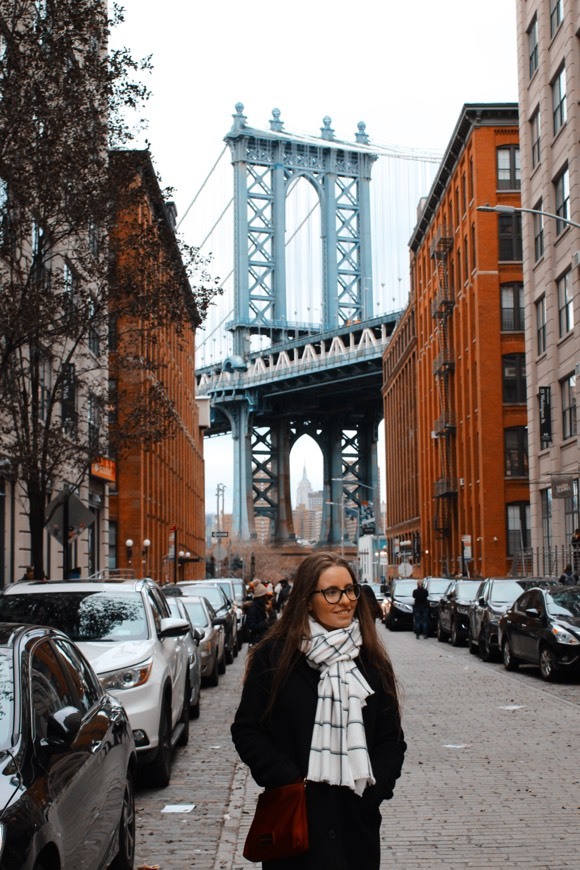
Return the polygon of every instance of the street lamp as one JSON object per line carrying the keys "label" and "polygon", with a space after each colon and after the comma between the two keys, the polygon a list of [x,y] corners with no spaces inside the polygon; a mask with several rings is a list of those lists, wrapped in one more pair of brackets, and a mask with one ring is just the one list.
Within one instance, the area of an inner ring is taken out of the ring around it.
{"label": "street lamp", "polygon": [[125,542],[126,549],[126,553],[127,561],[130,568],[132,561],[132,548],[134,543],[132,539],[128,538]]}
{"label": "street lamp", "polygon": [[146,537],[143,541],[143,545],[142,549],[141,554],[143,558],[142,561],[145,566],[144,576],[148,576],[148,556],[149,548],[151,545],[151,540]]}
{"label": "street lamp", "polygon": [[569,219],[556,214],[541,210],[532,208],[518,207],[507,205],[497,205],[495,206],[484,205],[477,206],[476,210],[483,212],[494,212],[500,214],[506,214],[510,215],[522,213],[527,213],[540,215],[554,219],[557,221],[571,226],[580,229],[580,224]]}

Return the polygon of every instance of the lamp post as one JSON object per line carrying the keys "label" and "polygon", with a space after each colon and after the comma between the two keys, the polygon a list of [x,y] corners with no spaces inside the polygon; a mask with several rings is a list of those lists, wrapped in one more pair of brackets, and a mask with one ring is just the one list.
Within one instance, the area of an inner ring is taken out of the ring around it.
{"label": "lamp post", "polygon": [[551,218],[564,224],[580,229],[580,224],[569,219],[553,213],[537,209],[504,205],[499,205],[491,206],[487,205],[477,206],[476,210],[483,212],[494,212],[500,214],[505,214],[510,215],[522,213],[526,213],[539,215]]}
{"label": "lamp post", "polygon": [[126,550],[126,556],[129,568],[132,564],[132,548],[134,543],[132,539],[128,538],[125,542]]}
{"label": "lamp post", "polygon": [[143,541],[143,545],[141,553],[143,558],[142,557],[142,562],[145,567],[144,574],[146,576],[148,576],[148,558],[149,548],[151,545],[151,540],[146,537]]}
{"label": "lamp post", "polygon": [[[218,554],[217,565],[217,576],[221,578],[221,534],[223,522],[225,485],[218,482],[216,490],[216,511],[217,533],[218,533],[217,540],[217,550]],[[221,498],[221,522],[220,519],[220,496]]]}

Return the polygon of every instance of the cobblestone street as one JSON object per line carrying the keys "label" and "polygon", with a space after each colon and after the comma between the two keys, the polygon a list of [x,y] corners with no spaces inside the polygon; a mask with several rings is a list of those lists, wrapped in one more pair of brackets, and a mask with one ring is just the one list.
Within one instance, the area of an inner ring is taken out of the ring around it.
{"label": "cobblestone street", "polygon": [[[577,762],[580,682],[545,684],[532,668],[508,674],[501,664],[485,664],[462,648],[456,649],[432,639],[417,641],[412,633],[391,633],[382,628],[403,692],[404,726],[409,747],[403,773],[392,801],[383,805],[382,848],[383,868],[486,868],[502,866],[521,868],[577,868],[580,851],[580,774]],[[214,689],[203,689],[201,719],[191,723],[190,745],[176,752],[171,783],[164,791],[142,790],[137,793],[138,832],[136,865],[159,866],[160,870],[240,870],[254,866],[240,856],[259,790],[237,759],[228,731],[238,700],[246,652],[245,648]],[[162,813],[165,806],[196,804],[189,813]]]}

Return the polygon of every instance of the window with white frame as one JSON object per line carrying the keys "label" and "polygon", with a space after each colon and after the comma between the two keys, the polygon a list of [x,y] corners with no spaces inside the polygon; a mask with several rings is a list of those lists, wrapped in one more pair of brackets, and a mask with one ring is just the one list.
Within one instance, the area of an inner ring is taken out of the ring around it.
{"label": "window with white frame", "polygon": [[524,303],[523,282],[513,282],[501,285],[501,327],[502,331],[524,331]]}
{"label": "window with white frame", "polygon": [[561,390],[562,422],[562,434],[564,440],[577,436],[575,389],[576,378],[573,373],[560,382]]}
{"label": "window with white frame", "polygon": [[552,517],[552,492],[551,488],[547,488],[540,491],[543,545],[545,556],[549,557],[552,537],[551,519]]}
{"label": "window with white frame", "polygon": [[556,213],[561,220],[556,220],[556,231],[559,236],[569,225],[565,222],[569,220],[570,200],[568,167],[566,166],[554,181],[555,197],[555,207]]}
{"label": "window with white frame", "polygon": [[535,15],[527,32],[528,38],[529,75],[531,79],[538,68],[538,23],[537,18]]}
{"label": "window with white frame", "polygon": [[524,549],[530,547],[530,506],[528,502],[517,502],[506,505],[507,543],[507,547],[508,555],[512,556]]}
{"label": "window with white frame", "polygon": [[520,153],[519,146],[514,144],[498,147],[496,151],[497,169],[497,189],[502,190],[506,189],[513,190],[519,190],[521,186],[520,159]]}
{"label": "window with white frame", "polygon": [[563,15],[562,0],[550,0],[550,36],[553,37],[561,24],[563,19]]}
{"label": "window with white frame", "polygon": [[[544,253],[544,229],[543,214],[534,213],[533,218],[534,244],[534,255],[536,263],[543,255]],[[542,202],[541,200],[534,206],[535,212],[542,211]]]}
{"label": "window with white frame", "polygon": [[541,150],[540,133],[541,129],[540,124],[540,110],[538,107],[530,119],[531,143],[532,168],[535,168],[540,163],[541,155]]}
{"label": "window with white frame", "polygon": [[559,315],[559,336],[562,337],[569,333],[574,328],[573,305],[572,289],[570,282],[570,273],[568,270],[557,282],[558,307]]}
{"label": "window with white frame", "polygon": [[562,66],[553,81],[551,86],[552,90],[553,129],[554,136],[561,128],[566,122],[567,118],[566,101],[566,71],[564,66]]}
{"label": "window with white frame", "polygon": [[547,343],[547,330],[546,307],[546,300],[544,295],[536,303],[536,323],[537,345],[537,353],[540,355],[546,352]]}

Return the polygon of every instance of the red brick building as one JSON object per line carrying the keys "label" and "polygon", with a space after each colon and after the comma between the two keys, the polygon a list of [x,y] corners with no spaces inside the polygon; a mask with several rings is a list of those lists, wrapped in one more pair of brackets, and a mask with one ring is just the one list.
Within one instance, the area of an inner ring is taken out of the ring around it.
{"label": "red brick building", "polygon": [[[415,548],[425,575],[503,576],[511,570],[512,559],[529,535],[529,500],[521,215],[504,213],[494,221],[476,208],[486,203],[520,206],[518,111],[516,104],[467,104],[463,109],[431,190],[424,201],[411,240],[411,299],[416,337],[409,338],[406,365],[395,363],[402,355],[396,335],[385,355],[385,424],[387,448],[387,476],[394,475],[399,484],[386,487],[393,504],[387,504],[387,537],[392,538],[397,530],[413,531],[420,516],[420,546]],[[393,396],[406,394],[416,353],[416,423],[413,427],[413,409],[409,403],[403,416]],[[395,449],[399,455],[394,470],[392,466]]]}
{"label": "red brick building", "polygon": [[[117,460],[116,485],[110,495],[110,567],[132,567],[138,576],[147,574],[160,582],[176,579],[197,579],[205,576],[205,525],[203,435],[205,407],[197,404],[195,388],[195,323],[189,320],[179,329],[169,326],[159,330],[157,322],[154,344],[147,349],[157,363],[154,374],[120,369],[117,353],[110,354],[111,390],[118,396],[117,419],[120,426],[133,411],[135,398],[144,394],[144,380],[154,378],[155,390],[170,411],[174,424],[172,435],[158,440],[152,438],[121,452]],[[118,284],[132,284],[134,292],[147,292],[145,275],[135,274],[137,267],[126,244],[116,244],[139,223],[152,229],[158,267],[162,271],[172,264],[171,274],[175,277],[175,294],[192,294],[175,238],[173,208],[163,198],[147,151],[124,151],[111,154],[112,164],[124,162],[137,195],[132,197],[130,210],[121,206],[111,238],[115,272],[113,278]],[[148,342],[150,333],[148,322],[118,322],[119,341]],[[129,283],[123,273],[129,269],[135,270]]]}

